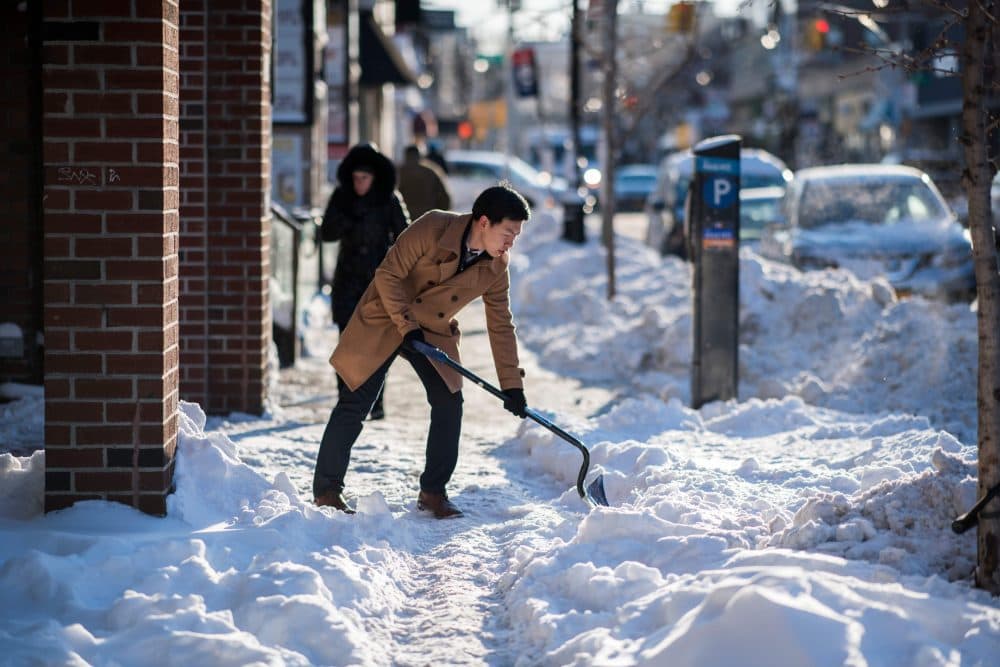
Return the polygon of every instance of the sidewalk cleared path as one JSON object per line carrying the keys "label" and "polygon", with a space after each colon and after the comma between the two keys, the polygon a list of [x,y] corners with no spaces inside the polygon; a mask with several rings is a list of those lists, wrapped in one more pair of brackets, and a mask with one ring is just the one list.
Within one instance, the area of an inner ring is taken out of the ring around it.
{"label": "sidewalk cleared path", "polygon": [[[497,399],[468,381],[464,387],[465,409],[459,463],[448,492],[466,516],[441,522],[415,508],[429,416],[423,388],[409,364],[399,358],[388,375],[385,420],[367,422],[353,450],[345,494],[362,509],[391,511],[395,524],[387,537],[400,535],[400,522],[411,523],[406,544],[386,545],[397,560],[384,569],[394,580],[385,593],[403,596],[386,606],[396,610],[365,630],[382,640],[387,661],[394,665],[467,664],[513,665],[517,657],[505,652],[517,641],[508,641],[501,587],[510,556],[523,540],[548,534],[571,513],[582,513],[588,508],[583,504],[567,506],[553,501],[566,491],[567,483],[548,477],[532,479],[512,478],[493,452],[517,435],[522,422],[505,411]],[[336,382],[324,354],[299,360],[295,368],[283,370],[272,397],[280,407],[274,428],[262,428],[262,421],[214,423],[241,447],[241,458],[268,478],[283,470],[303,498],[311,498],[311,478],[319,441],[336,396]],[[530,406],[555,413],[584,417],[596,413],[610,400],[611,394],[541,370],[534,356],[522,346],[520,353],[526,373],[525,388]],[[472,302],[461,314],[463,364],[495,384],[495,375],[481,301]],[[569,444],[555,454],[566,461],[567,470],[575,475],[582,459]],[[328,330],[330,351],[336,341],[336,328]],[[540,530],[524,531],[525,522]]]}

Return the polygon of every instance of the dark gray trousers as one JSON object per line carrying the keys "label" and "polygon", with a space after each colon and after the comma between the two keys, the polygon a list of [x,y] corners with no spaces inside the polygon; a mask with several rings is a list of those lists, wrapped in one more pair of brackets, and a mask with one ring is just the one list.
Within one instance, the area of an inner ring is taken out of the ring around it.
{"label": "dark gray trousers", "polygon": [[462,391],[451,393],[440,375],[424,355],[400,348],[355,391],[351,391],[342,382],[338,383],[343,389],[332,412],[321,441],[313,482],[314,497],[342,486],[348,468],[351,450],[362,430],[364,420],[381,391],[389,368],[398,354],[411,364],[425,388],[427,400],[431,407],[429,432],[427,437],[425,467],[420,477],[420,490],[442,494],[456,467],[463,409]]}

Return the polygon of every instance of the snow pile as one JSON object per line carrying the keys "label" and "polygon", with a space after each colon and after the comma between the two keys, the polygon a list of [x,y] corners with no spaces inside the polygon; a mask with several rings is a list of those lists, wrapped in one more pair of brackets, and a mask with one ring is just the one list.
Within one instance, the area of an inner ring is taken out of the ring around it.
{"label": "snow pile", "polygon": [[19,519],[28,519],[39,515],[43,511],[44,481],[44,450],[39,450],[26,457],[19,457],[7,452],[0,453],[0,518]]}
{"label": "snow pile", "polygon": [[[0,641],[5,647],[4,664],[34,664],[34,656],[45,655],[50,663],[70,663],[71,657],[92,664],[157,664],[157,656],[170,656],[171,664],[247,665],[378,664],[378,628],[366,628],[365,616],[390,614],[401,594],[379,556],[384,549],[358,541],[354,533],[373,538],[372,526],[381,526],[382,516],[362,513],[352,518],[319,510],[301,501],[279,473],[272,485],[240,460],[238,447],[223,433],[204,433],[205,417],[198,406],[182,402],[176,493],[170,497],[170,518],[156,519],[115,503],[89,501],[38,519],[20,537],[29,544],[3,546],[0,586],[8,603],[0,613]],[[4,473],[4,488],[12,476]]]}
{"label": "snow pile", "polygon": [[44,442],[44,392],[43,387],[10,382],[0,384],[0,450],[21,456],[27,456],[42,447]]}
{"label": "snow pile", "polygon": [[[574,426],[593,446],[594,472],[603,472],[612,509],[597,508],[577,522],[560,525],[547,541],[514,547],[504,585],[515,631],[531,644],[521,664],[609,664],[632,661],[689,665],[740,665],[951,664],[957,655],[984,656],[1000,647],[1000,613],[991,597],[948,584],[944,580],[969,582],[974,567],[975,535],[951,533],[950,522],[975,500],[975,450],[916,417],[873,418],[812,408],[797,398],[713,405],[699,413],[672,402],[663,407],[645,398],[621,403],[604,416]],[[510,446],[570,485],[565,463],[551,453],[556,444],[540,426],[526,425]],[[601,440],[619,429],[625,420],[642,440]],[[568,490],[561,501],[579,503]],[[948,608],[947,623],[938,615]]]}
{"label": "snow pile", "polygon": [[[739,389],[741,400],[799,395],[810,404],[852,412],[921,414],[966,441],[975,437],[975,397],[977,354],[975,315],[966,304],[945,304],[917,299],[897,301],[885,280],[862,281],[843,270],[803,272],[741,250],[740,295]],[[615,299],[607,300],[607,272],[603,247],[572,246],[556,241],[537,244],[517,280],[512,298],[520,323],[518,334],[556,371],[592,382],[627,384],[667,401],[673,397],[689,403],[692,330],[689,265],[673,257],[664,258],[632,239],[617,237]],[[949,401],[927,400],[927,387],[932,387]]]}

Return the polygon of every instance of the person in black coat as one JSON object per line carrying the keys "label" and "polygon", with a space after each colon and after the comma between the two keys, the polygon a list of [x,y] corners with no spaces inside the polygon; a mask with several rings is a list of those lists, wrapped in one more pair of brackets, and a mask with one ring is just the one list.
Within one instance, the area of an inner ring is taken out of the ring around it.
{"label": "person in black coat", "polygon": [[[392,161],[381,153],[374,144],[363,143],[352,147],[339,166],[337,172],[337,183],[326,208],[321,228],[322,240],[328,242],[339,241],[340,245],[332,285],[332,316],[340,331],[346,327],[359,300],[374,277],[375,271],[398,236],[409,223],[409,215],[396,189],[396,172]],[[384,418],[383,398],[380,394],[371,411],[371,419]],[[343,392],[343,386],[338,375],[338,388]]]}

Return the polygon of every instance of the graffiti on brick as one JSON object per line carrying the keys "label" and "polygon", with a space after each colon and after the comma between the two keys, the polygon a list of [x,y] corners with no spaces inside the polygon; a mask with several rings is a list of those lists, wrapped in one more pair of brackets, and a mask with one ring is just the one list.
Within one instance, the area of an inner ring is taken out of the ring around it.
{"label": "graffiti on brick", "polygon": [[61,183],[66,183],[95,186],[100,185],[99,179],[99,175],[87,168],[61,167],[58,170],[58,175],[57,180]]}
{"label": "graffiti on brick", "polygon": [[97,187],[120,183],[122,174],[115,168],[97,168],[65,166],[56,169],[56,181],[61,184]]}

